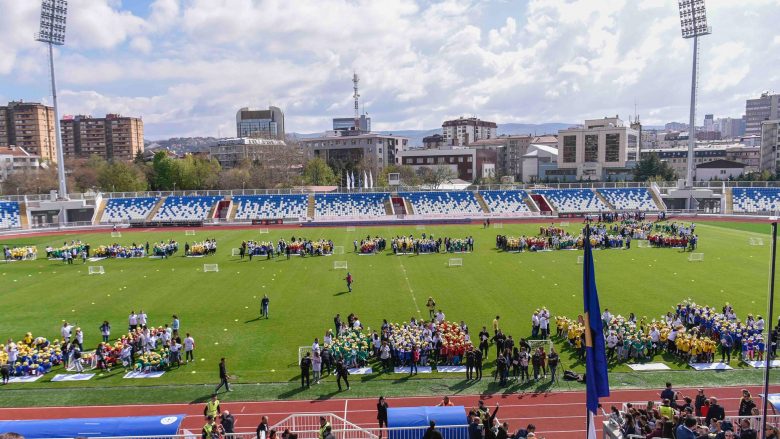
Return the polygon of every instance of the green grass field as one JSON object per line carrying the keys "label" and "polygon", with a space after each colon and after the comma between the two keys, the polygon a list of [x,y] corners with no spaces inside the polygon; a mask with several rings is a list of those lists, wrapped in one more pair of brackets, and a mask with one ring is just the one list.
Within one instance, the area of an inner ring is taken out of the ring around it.
{"label": "green grass field", "polygon": [[[244,389],[249,397],[316,397],[318,389],[299,394],[276,390],[295,386],[298,346],[308,345],[332,326],[333,315],[356,313],[366,327],[379,327],[383,318],[397,322],[408,321],[411,316],[428,316],[424,305],[428,296],[433,296],[450,321],[464,320],[475,333],[500,313],[503,330],[516,338],[529,336],[531,312],[544,305],[554,314],[575,317],[582,309],[582,274],[577,251],[507,254],[494,250],[495,235],[538,234],[539,224],[506,224],[503,229],[484,230],[480,225],[427,226],[425,233],[454,237],[475,236],[476,252],[462,255],[463,267],[447,267],[448,255],[395,256],[389,251],[372,257],[352,254],[352,240],[365,236],[420,235],[414,227],[360,227],[349,233],[344,227],[285,229],[262,235],[255,229],[211,231],[197,230],[197,237],[185,236],[184,230],[123,231],[123,238],[111,239],[109,232],[0,240],[0,245],[36,244],[42,257],[47,245],[61,246],[65,240],[80,239],[94,247],[116,241],[125,244],[173,239],[183,242],[215,237],[219,245],[218,255],[206,258],[173,257],[167,260],[105,260],[87,265],[104,265],[107,274],[89,276],[80,261],[71,266],[43,259],[0,265],[1,339],[20,339],[26,331],[55,340],[64,319],[84,329],[86,346],[93,347],[100,339],[98,327],[103,320],[111,321],[115,337],[125,330],[130,310],[145,309],[153,326],[171,322],[171,314],[179,315],[183,332],[190,332],[196,340],[196,363],[172,370],[156,380],[126,380],[118,370],[78,383],[49,383],[52,373],[35,383],[8,386],[21,397],[9,405],[30,403],[36,389],[84,389],[123,386],[153,386],[170,390],[180,386],[182,399],[204,391],[200,384],[215,383],[217,362],[224,355],[237,383],[278,383],[267,392]],[[657,317],[685,298],[716,306],[731,302],[739,315],[766,313],[769,246],[769,225],[737,223],[697,223],[704,262],[687,262],[688,254],[674,249],[639,248],[595,251],[596,273],[601,305],[618,314]],[[229,256],[242,240],[272,240],[301,236],[312,239],[327,238],[345,247],[346,255],[250,261]],[[663,380],[663,374],[632,374],[625,365],[613,369],[621,384],[638,385]],[[399,383],[395,375],[374,375],[363,379],[379,392]],[[354,292],[347,295],[343,270],[333,270],[333,261],[346,260],[355,279]],[[404,393],[430,393],[427,383],[437,380],[416,377]],[[259,299],[264,294],[271,296],[270,320],[259,320]],[[562,356],[564,369],[583,370],[567,350]],[[734,374],[742,381],[759,380],[759,374],[746,371]],[[202,273],[203,263],[219,263],[220,273]],[[765,246],[749,246],[749,237],[764,237]],[[444,387],[455,385],[453,376],[440,380]],[[700,381],[706,374],[685,379]],[[119,392],[105,398],[123,398]],[[79,396],[73,392],[62,401]],[[670,363],[675,370],[686,366]]]}

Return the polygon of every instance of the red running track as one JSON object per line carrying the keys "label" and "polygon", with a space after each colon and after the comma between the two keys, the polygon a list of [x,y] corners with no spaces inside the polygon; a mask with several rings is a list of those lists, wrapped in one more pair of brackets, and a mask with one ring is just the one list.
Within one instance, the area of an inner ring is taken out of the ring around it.
{"label": "red running track", "polygon": [[[451,396],[454,405],[463,405],[468,408],[476,406],[481,397],[491,409],[499,402],[501,406],[497,416],[502,422],[509,422],[511,433],[531,422],[535,424],[539,433],[547,438],[580,439],[585,429],[585,396],[583,392],[555,392],[551,393],[525,393]],[[236,418],[237,432],[254,431],[262,416],[267,415],[272,426],[291,414],[328,412],[342,417],[359,426],[376,427],[376,400],[372,398],[355,398],[357,399],[295,400],[251,402],[222,402],[222,408],[232,411]],[[182,428],[198,432],[204,423],[202,415],[204,404],[194,404],[177,404],[59,407],[14,408],[0,409],[0,419],[9,420],[154,415],[183,413],[188,415],[182,424]],[[619,407],[625,402],[659,401],[658,390],[614,390],[610,397],[602,399],[602,405],[608,410],[613,403]],[[727,416],[736,414],[742,387],[707,388],[705,392],[708,396],[715,396],[725,408]],[[391,407],[434,405],[441,401],[441,397],[405,397],[387,399]],[[757,401],[762,389],[756,386],[747,386]],[[682,395],[694,398],[696,389],[680,389]],[[772,386],[770,391],[777,392],[780,386]]]}

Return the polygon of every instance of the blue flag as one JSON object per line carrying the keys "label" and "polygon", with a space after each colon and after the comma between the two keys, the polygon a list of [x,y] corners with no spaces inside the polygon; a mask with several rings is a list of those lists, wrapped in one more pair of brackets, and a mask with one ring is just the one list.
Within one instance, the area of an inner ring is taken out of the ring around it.
{"label": "blue flag", "polygon": [[583,283],[586,357],[586,388],[587,408],[589,412],[595,414],[597,411],[600,397],[606,397],[610,395],[609,388],[604,333],[595,278],[593,256],[590,241],[590,231],[588,226],[584,241],[584,261]]}

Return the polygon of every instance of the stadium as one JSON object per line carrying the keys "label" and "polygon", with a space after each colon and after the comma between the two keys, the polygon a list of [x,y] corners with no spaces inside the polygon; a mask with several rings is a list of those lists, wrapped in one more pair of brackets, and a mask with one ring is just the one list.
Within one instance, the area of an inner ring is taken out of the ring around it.
{"label": "stadium", "polygon": [[[717,398],[735,424],[742,386],[759,398],[763,360],[771,358],[774,345],[764,340],[777,329],[765,314],[770,223],[780,201],[780,187],[702,187],[720,202],[718,211],[667,209],[677,189],[674,184],[479,188],[459,191],[318,192],[118,193],[70,195],[79,209],[35,196],[8,197],[0,205],[4,318],[4,359],[14,356],[0,418],[8,420],[132,417],[157,425],[146,416],[162,416],[175,430],[144,435],[198,434],[204,422],[203,409],[220,380],[219,361],[224,358],[231,392],[219,389],[220,406],[235,416],[235,433],[253,438],[263,415],[278,432],[288,429],[304,438],[319,436],[319,416],[326,416],[338,437],[423,434],[428,419],[416,411],[382,431],[376,423],[376,397],[383,395],[393,409],[434,406],[446,396],[462,408],[445,437],[467,434],[465,413],[483,399],[512,432],[533,423],[539,437],[582,437],[585,426],[583,383],[563,377],[585,373],[581,350],[583,227],[589,223],[601,309],[611,314],[604,324],[622,340],[609,359],[611,395],[601,401],[604,408],[660,402],[659,392],[669,380],[682,397],[695,397],[698,386]],[[511,346],[561,353],[555,372],[546,363],[518,365]],[[323,359],[320,378],[303,387],[300,363],[314,352],[330,351],[332,364]],[[468,344],[481,351],[483,326],[486,331],[482,379],[467,379]],[[44,210],[57,219],[73,210],[83,220],[60,224],[35,223]],[[722,362],[720,336],[727,332],[737,337],[730,361]],[[336,382],[335,360],[349,370],[349,389]],[[495,360],[500,347],[510,347],[507,367]],[[607,415],[598,418],[601,434],[611,434]],[[659,339],[638,348],[631,342],[650,340],[657,328]],[[191,362],[184,358],[188,337],[192,338]],[[381,341],[387,342],[389,359],[384,357]]]}

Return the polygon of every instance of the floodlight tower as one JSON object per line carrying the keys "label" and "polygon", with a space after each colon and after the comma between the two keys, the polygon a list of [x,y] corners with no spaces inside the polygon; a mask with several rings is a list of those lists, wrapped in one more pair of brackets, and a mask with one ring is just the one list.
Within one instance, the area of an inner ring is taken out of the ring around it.
{"label": "floodlight tower", "polygon": [[49,53],[51,84],[55,123],[56,155],[58,169],[59,187],[59,199],[65,199],[68,197],[64,164],[64,157],[61,136],[57,99],[53,52],[53,45],[64,45],[66,25],[67,7],[67,0],[41,0],[40,31],[36,36],[36,40],[47,44]]}
{"label": "floodlight tower", "polygon": [[712,29],[707,25],[706,9],[704,0],[678,0],[682,37],[686,39],[693,39],[692,73],[691,96],[688,138],[688,157],[687,166],[686,187],[690,188],[693,187],[693,183],[695,171],[695,163],[694,151],[696,138],[695,129],[695,117],[698,68],[697,64],[698,58],[698,37],[710,34]]}
{"label": "floodlight tower", "polygon": [[353,88],[354,92],[353,96],[354,100],[354,125],[356,131],[360,131],[361,127],[360,126],[359,103],[359,98],[360,96],[358,92],[358,88],[359,78],[357,73],[353,73]]}

